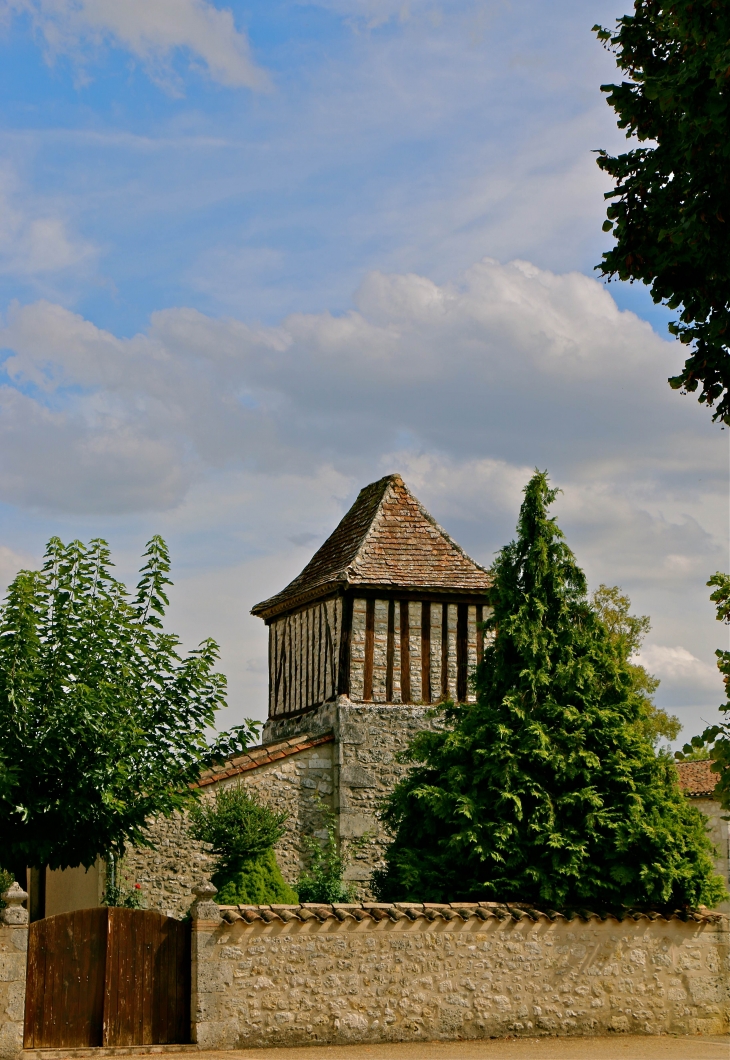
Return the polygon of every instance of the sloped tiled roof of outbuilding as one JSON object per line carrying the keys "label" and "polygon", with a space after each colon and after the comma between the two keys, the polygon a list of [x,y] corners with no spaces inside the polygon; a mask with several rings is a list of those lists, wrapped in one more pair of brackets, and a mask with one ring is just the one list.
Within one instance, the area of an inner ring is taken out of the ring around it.
{"label": "sloped tiled roof of outbuilding", "polygon": [[719,777],[717,773],[712,772],[711,768],[713,761],[709,760],[677,762],[676,766],[679,774],[680,787],[690,796],[712,796]]}
{"label": "sloped tiled roof of outbuilding", "polygon": [[266,618],[320,596],[339,586],[367,586],[406,590],[445,592],[484,593],[490,584],[489,573],[468,556],[439,525],[407,488],[399,474],[391,474],[363,488],[350,510],[300,574],[281,592],[255,606],[251,613]]}

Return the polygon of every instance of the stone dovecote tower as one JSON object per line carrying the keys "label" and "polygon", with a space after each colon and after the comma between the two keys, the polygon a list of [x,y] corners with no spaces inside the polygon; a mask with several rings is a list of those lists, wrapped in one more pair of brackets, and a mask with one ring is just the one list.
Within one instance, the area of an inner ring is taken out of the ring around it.
{"label": "stone dovecote tower", "polygon": [[[429,706],[444,699],[470,700],[469,673],[481,659],[483,640],[481,625],[488,608],[489,574],[458,546],[413,496],[399,475],[393,473],[362,489],[353,506],[297,578],[280,592],[251,609],[266,622],[269,632],[269,700],[263,747],[275,761],[280,761],[281,783],[291,784],[295,770],[303,791],[297,813],[300,828],[310,829],[313,788],[325,795],[337,817],[340,840],[367,835],[371,840],[358,850],[345,875],[356,883],[361,897],[369,894],[368,879],[380,859],[385,837],[376,816],[377,805],[405,770],[395,758],[417,729],[439,723],[428,716]],[[316,771],[308,765],[307,755],[315,755]]]}
{"label": "stone dovecote tower", "polygon": [[469,700],[468,674],[480,660],[483,641],[480,630],[489,582],[488,572],[467,556],[412,495],[399,475],[394,473],[362,489],[353,506],[297,578],[276,595],[254,606],[252,613],[263,618],[269,627],[269,721],[276,722],[307,714],[343,696],[353,703],[428,705],[446,698]]}

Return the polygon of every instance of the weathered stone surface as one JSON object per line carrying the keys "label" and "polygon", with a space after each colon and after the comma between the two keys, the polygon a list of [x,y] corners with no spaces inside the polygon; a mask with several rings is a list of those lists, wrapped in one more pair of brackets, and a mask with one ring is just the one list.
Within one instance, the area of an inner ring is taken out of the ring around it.
{"label": "weathered stone surface", "polygon": [[25,992],[27,939],[28,932],[27,925],[20,926],[0,924],[0,1060],[13,1060],[20,1055],[23,1044],[23,1028]]}
{"label": "weathered stone surface", "polygon": [[[372,774],[366,770],[358,763],[352,763],[341,767],[340,776],[341,784],[354,788],[374,788],[378,787],[378,781]],[[364,737],[361,742],[365,742]]]}
{"label": "weathered stone surface", "polygon": [[194,1010],[202,1015],[196,1039],[207,1048],[281,1046],[320,1042],[419,1040],[490,1037],[622,1033],[667,1034],[726,1033],[730,1013],[727,976],[730,971],[728,921],[601,920],[496,919],[411,920],[406,915],[397,921],[337,919],[227,925],[195,929]]}

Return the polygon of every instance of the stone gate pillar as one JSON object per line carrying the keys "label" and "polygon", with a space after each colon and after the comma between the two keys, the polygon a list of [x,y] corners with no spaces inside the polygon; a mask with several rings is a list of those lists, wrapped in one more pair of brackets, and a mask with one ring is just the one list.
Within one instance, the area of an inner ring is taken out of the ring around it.
{"label": "stone gate pillar", "polygon": [[28,934],[28,910],[21,905],[29,897],[15,881],[2,897],[7,905],[0,912],[0,1059],[5,1060],[15,1060],[22,1052],[23,1040]]}

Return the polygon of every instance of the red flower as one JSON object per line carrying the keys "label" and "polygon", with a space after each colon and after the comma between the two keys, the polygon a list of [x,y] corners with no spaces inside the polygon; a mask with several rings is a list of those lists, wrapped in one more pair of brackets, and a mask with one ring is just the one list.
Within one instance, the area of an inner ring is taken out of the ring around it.
{"label": "red flower", "polygon": [[141,889],[141,885],[137,883],[135,885],[135,889]]}

